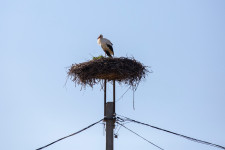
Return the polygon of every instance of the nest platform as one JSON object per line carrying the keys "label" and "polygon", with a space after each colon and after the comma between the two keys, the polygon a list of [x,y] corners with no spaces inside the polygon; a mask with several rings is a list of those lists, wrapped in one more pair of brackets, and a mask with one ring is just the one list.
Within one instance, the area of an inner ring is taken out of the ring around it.
{"label": "nest platform", "polygon": [[137,87],[141,79],[145,78],[148,71],[146,66],[142,65],[141,63],[137,61],[133,58],[119,57],[121,58],[107,58],[103,57],[101,58],[77,64],[73,64],[71,67],[68,71],[68,76],[71,77],[72,81],[75,82],[75,86],[77,84],[84,86],[85,88],[87,85],[92,87],[96,84],[101,82],[102,80],[106,79],[107,81],[111,81],[116,80],[117,82],[127,84],[133,87]]}

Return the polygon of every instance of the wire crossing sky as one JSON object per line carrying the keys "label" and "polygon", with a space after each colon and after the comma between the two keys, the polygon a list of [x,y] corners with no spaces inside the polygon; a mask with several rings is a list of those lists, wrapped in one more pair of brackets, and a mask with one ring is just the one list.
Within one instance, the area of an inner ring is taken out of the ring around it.
{"label": "wire crossing sky", "polygon": [[[115,57],[133,57],[145,65],[151,67],[152,71],[144,81],[140,83],[135,93],[135,111],[133,107],[133,91],[126,86],[116,83],[116,99],[120,99],[116,104],[116,113],[145,122],[150,122],[162,128],[179,133],[185,133],[189,136],[206,141],[211,141],[220,145],[225,145],[225,91],[225,16],[225,0],[190,0],[186,1],[174,0],[142,0],[138,1],[130,0],[117,1],[89,0],[80,1],[74,0],[3,0],[0,3],[0,66],[1,70],[0,77],[0,116],[1,120],[0,129],[1,133],[0,138],[1,142],[0,149],[20,150],[29,149],[35,149],[42,145],[81,129],[91,122],[95,122],[97,118],[103,118],[103,92],[100,85],[96,85],[92,88],[81,89],[67,78],[67,71],[72,64],[85,62],[104,53],[97,43],[97,38],[101,34],[112,42]],[[192,149],[213,150],[217,148],[182,139],[175,136],[167,135],[145,126],[141,126],[129,123],[126,127],[134,130],[147,139],[151,139],[166,150],[188,150]],[[97,125],[84,132],[51,146],[48,150],[61,150],[88,149],[101,150],[105,149],[105,137],[102,130],[102,126]],[[129,140],[125,129],[120,131],[114,145],[115,150],[122,149],[136,149],[149,150],[149,143],[131,133]],[[112,101],[112,85],[108,84],[107,100]]]}
{"label": "wire crossing sky", "polygon": [[59,139],[44,146],[37,149],[35,150],[40,150],[45,148],[60,141],[72,136],[73,136],[84,131],[93,126],[102,121],[104,119],[102,119],[98,121],[80,130],[67,136],[63,137]]}
{"label": "wire crossing sky", "polygon": [[[170,131],[154,126],[144,123],[138,121],[125,117],[123,118],[125,119],[119,118],[121,117],[116,117],[120,120],[124,120],[124,119],[130,121],[143,125],[148,126],[152,128],[166,132],[172,134],[182,137],[189,140],[203,144],[204,144],[216,147],[221,149],[225,149],[225,147],[221,146],[222,145],[215,144],[201,140],[194,138],[190,137],[177,133]],[[119,123],[117,123],[129,130],[134,133],[134,132],[127,128],[123,125]],[[157,146],[158,148],[163,149],[161,148]],[[136,132],[135,134],[137,134],[139,136]]]}
{"label": "wire crossing sky", "polygon": [[[127,121],[133,122],[147,126],[172,134],[185,138],[189,140],[203,144],[209,145],[212,146],[223,149],[225,149],[225,147],[219,145],[204,141],[200,140],[190,137],[177,133],[170,131],[154,126],[144,123],[128,118],[120,115],[118,115],[124,118],[116,117],[116,123],[121,126],[138,136],[149,143],[158,148],[162,150],[164,150],[164,149],[160,147],[143,137],[137,133],[123,125],[128,122],[125,121]],[[58,142],[67,138],[75,135],[82,132],[104,120],[102,119],[98,121],[78,131],[67,136],[61,138],[48,144],[37,149],[38,150],[40,150],[52,145]],[[119,129],[113,134],[117,135],[120,128],[119,126]]]}
{"label": "wire crossing sky", "polygon": [[164,150],[164,149],[160,147],[148,140],[138,134],[125,126],[124,125],[117,122],[117,123],[123,127],[136,135],[140,137],[144,140],[148,142],[154,146],[162,150]]}

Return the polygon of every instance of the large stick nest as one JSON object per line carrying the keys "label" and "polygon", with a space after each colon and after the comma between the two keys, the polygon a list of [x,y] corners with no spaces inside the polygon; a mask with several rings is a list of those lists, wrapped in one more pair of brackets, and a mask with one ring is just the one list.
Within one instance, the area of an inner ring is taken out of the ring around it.
{"label": "large stick nest", "polygon": [[116,80],[117,82],[127,84],[135,88],[137,88],[138,85],[141,80],[141,79],[145,78],[148,71],[146,66],[144,66],[133,58],[127,58],[123,57],[117,58],[106,58],[102,58],[88,61],[83,63],[77,64],[73,64],[70,69],[69,68],[68,74],[75,83],[76,84],[83,85],[81,86],[86,87],[88,85],[92,87],[93,87],[94,84],[99,83],[104,79],[108,81]]}

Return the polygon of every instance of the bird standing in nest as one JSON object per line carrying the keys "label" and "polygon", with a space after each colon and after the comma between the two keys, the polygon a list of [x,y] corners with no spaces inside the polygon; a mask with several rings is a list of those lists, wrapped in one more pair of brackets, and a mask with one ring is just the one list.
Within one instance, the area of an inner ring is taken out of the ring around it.
{"label": "bird standing in nest", "polygon": [[113,44],[107,39],[102,37],[104,36],[100,34],[100,35],[97,39],[97,43],[101,46],[107,56],[112,57],[113,54],[114,56],[113,46],[112,48]]}

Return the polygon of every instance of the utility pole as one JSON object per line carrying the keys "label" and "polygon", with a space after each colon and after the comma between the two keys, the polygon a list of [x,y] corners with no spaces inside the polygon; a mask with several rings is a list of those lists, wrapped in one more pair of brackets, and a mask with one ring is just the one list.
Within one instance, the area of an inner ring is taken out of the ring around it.
{"label": "utility pole", "polygon": [[106,150],[113,150],[113,146],[114,132],[113,134],[114,126],[114,121],[113,106],[113,102],[107,102],[106,107],[106,119],[105,117],[106,121]]}
{"label": "utility pole", "polygon": [[105,79],[104,90],[104,107],[105,105],[104,112],[104,118],[105,116],[104,120],[106,123],[106,150],[113,150],[114,142],[114,130],[115,124],[114,126],[115,120],[115,79],[113,82],[113,102],[107,102],[106,104],[106,81]]}

